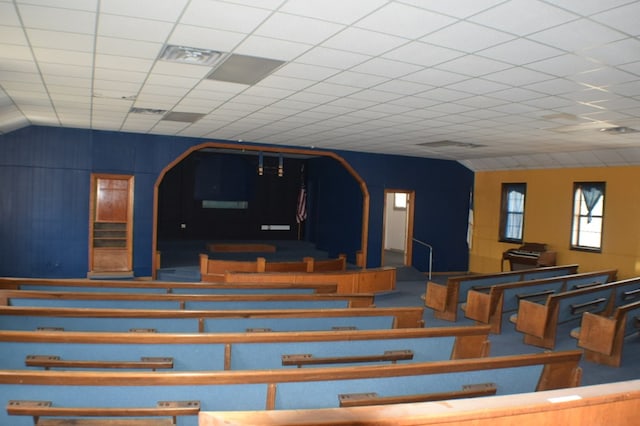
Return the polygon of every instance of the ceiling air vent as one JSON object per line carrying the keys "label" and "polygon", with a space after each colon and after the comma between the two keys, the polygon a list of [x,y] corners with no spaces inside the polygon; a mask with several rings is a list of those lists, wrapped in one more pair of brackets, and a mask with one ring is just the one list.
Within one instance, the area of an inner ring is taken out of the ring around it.
{"label": "ceiling air vent", "polygon": [[600,131],[611,135],[620,135],[638,132],[639,131],[628,127],[621,126],[617,126],[617,127],[604,128],[600,129]]}
{"label": "ceiling air vent", "polygon": [[198,48],[172,45],[167,45],[161,53],[159,59],[172,62],[176,62],[185,64],[198,65],[212,66],[219,60],[222,55],[221,52],[208,49],[202,49]]}
{"label": "ceiling air vent", "polygon": [[166,114],[162,119],[166,121],[173,121],[182,122],[193,123],[197,121],[206,115],[201,113],[183,112],[173,111]]}
{"label": "ceiling air vent", "polygon": [[460,142],[448,140],[441,140],[443,141],[428,142],[417,144],[419,146],[438,149],[439,148],[477,148],[482,147],[485,145],[476,144],[472,143]]}
{"label": "ceiling air vent", "polygon": [[213,71],[207,78],[212,80],[216,80],[249,85],[255,84],[266,77],[286,62],[285,61],[236,54],[232,54]]}
{"label": "ceiling air vent", "polygon": [[168,110],[158,109],[148,108],[132,107],[129,112],[132,113],[138,114],[155,115],[161,115],[165,114]]}

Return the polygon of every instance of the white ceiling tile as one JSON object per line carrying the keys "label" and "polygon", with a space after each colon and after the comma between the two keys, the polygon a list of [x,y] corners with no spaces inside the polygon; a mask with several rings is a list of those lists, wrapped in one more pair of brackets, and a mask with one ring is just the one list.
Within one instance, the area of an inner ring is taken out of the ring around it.
{"label": "white ceiling tile", "polygon": [[474,16],[469,19],[474,22],[522,36],[543,30],[576,19],[578,16],[537,0],[511,0],[500,5]]}
{"label": "white ceiling tile", "polygon": [[36,6],[21,4],[19,7],[20,15],[26,28],[35,28],[47,30],[87,34],[95,34],[96,13],[75,10]]}
{"label": "white ceiling tile", "polygon": [[605,87],[611,85],[619,84],[637,80],[638,76],[612,68],[606,67],[592,71],[578,74],[571,77],[575,81],[599,87]]}
{"label": "white ceiling tile", "polygon": [[409,95],[416,95],[420,93],[433,88],[433,86],[417,83],[405,81],[397,80],[393,80],[381,84],[376,86],[376,90],[388,91],[394,93]]}
{"label": "white ceiling tile", "polygon": [[586,19],[580,19],[529,36],[530,39],[571,52],[578,52],[587,49],[600,46],[626,37],[623,33]]}
{"label": "white ceiling tile", "polygon": [[362,90],[361,88],[342,85],[324,82],[321,82],[310,87],[305,90],[308,92],[326,94],[334,96],[347,96],[355,92]]}
{"label": "white ceiling tile", "polygon": [[587,16],[613,8],[630,2],[628,0],[605,0],[607,1],[599,0],[553,0],[553,3],[558,6],[562,7]]}
{"label": "white ceiling tile", "polygon": [[428,68],[402,77],[402,80],[404,80],[436,86],[443,86],[468,79],[470,77],[451,72],[447,72],[433,68]]}
{"label": "white ceiling tile", "polygon": [[380,58],[375,58],[351,68],[352,71],[362,73],[392,78],[398,78],[415,72],[423,68],[413,64],[404,63]]}
{"label": "white ceiling tile", "polygon": [[98,68],[112,69],[143,72],[145,73],[149,71],[154,64],[154,60],[137,58],[124,56],[120,56],[97,54],[95,57],[95,67]]}
{"label": "white ceiling tile", "polygon": [[371,58],[371,56],[358,54],[353,52],[347,52],[340,50],[332,49],[321,47],[315,47],[296,59],[296,62],[307,64],[325,66],[335,68],[350,68],[363,62]]}
{"label": "white ceiling tile", "polygon": [[497,72],[512,67],[512,65],[475,55],[466,55],[448,62],[441,64],[437,67],[440,71],[450,71],[471,76],[477,77],[494,72]]}
{"label": "white ceiling tile", "polygon": [[350,86],[365,88],[373,87],[389,80],[388,78],[384,77],[366,74],[350,71],[344,71],[333,76],[327,79],[328,82]]}
{"label": "white ceiling tile", "polygon": [[60,64],[50,63],[42,63],[40,66],[40,70],[45,77],[58,76],[76,78],[80,78],[88,80],[92,79],[92,68],[87,66],[79,66],[70,64],[58,63]]}
{"label": "white ceiling tile", "polygon": [[392,101],[401,97],[402,95],[394,93],[379,90],[367,89],[354,93],[348,97],[351,99],[355,99],[359,100],[372,101],[378,103],[382,103]]}
{"label": "white ceiling tile", "polygon": [[57,49],[70,50],[86,52],[93,52],[94,46],[94,36],[87,34],[64,33],[64,32],[33,29],[27,29],[27,34],[30,44],[34,47],[47,47]]}
{"label": "white ceiling tile", "polygon": [[[355,24],[357,27],[390,34],[411,39],[415,39],[453,23],[455,20],[449,17],[412,6],[399,3],[390,3],[381,8],[362,19]],[[395,18],[390,20],[388,16],[392,16]]]}
{"label": "white ceiling tile", "polygon": [[105,37],[111,37],[144,41],[164,43],[173,27],[172,23],[137,18],[125,17],[116,15],[102,14],[99,19],[98,26],[98,35]]}
{"label": "white ceiling tile", "polygon": [[13,3],[6,2],[8,3],[0,3],[0,25],[5,25],[9,26],[20,27],[21,23],[17,13],[16,14],[16,9]]}
{"label": "white ceiling tile", "polygon": [[191,0],[187,8],[180,21],[180,23],[210,28],[247,33],[251,32],[272,13],[268,10],[228,3],[220,1],[202,0]]}
{"label": "white ceiling tile", "polygon": [[285,77],[289,77],[306,79],[319,81],[327,78],[337,73],[336,69],[312,65],[292,63],[288,63],[277,70],[274,75]]}
{"label": "white ceiling tile", "polygon": [[96,12],[98,8],[97,6],[98,0],[17,0],[16,3],[23,3],[33,5],[49,7],[62,7],[66,9],[81,10],[93,12]]}
{"label": "white ceiling tile", "polygon": [[559,95],[567,93],[574,91],[579,91],[584,90],[585,86],[573,81],[567,79],[561,78],[554,79],[531,84],[524,87],[531,90],[538,91],[552,95]]}
{"label": "white ceiling tile", "polygon": [[444,88],[438,88],[426,91],[415,95],[415,96],[437,101],[442,102],[451,102],[466,98],[470,96],[468,93],[458,91]]}
{"label": "white ceiling tile", "polygon": [[334,22],[345,24],[350,24],[370,13],[386,3],[386,0],[350,0],[346,2],[342,0],[325,0],[319,1],[297,0],[289,0],[279,9],[283,12]]}
{"label": "white ceiling tile", "polygon": [[257,86],[261,86],[265,87],[281,89],[297,90],[301,90],[314,84],[315,81],[306,79],[302,79],[289,77],[281,76],[270,75],[264,79],[259,82]]}
{"label": "white ceiling tile", "polygon": [[31,84],[40,84],[42,80],[40,75],[36,73],[7,71],[2,71],[0,74],[0,78],[2,78],[2,84],[5,89],[8,87],[5,83],[14,82],[19,82]]}
{"label": "white ceiling tile", "polygon": [[628,38],[623,40],[622,40],[597,47],[585,51],[584,54],[591,58],[610,66],[615,66],[632,63],[636,63],[640,62],[640,41],[636,38]]}
{"label": "white ceiling tile", "polygon": [[640,96],[640,81],[636,80],[637,81],[633,81],[626,83],[618,84],[608,87],[608,90],[619,95],[626,96],[632,96],[636,97]]}
{"label": "white ceiling tile", "polygon": [[120,70],[101,68],[96,68],[94,72],[94,78],[97,80],[122,81],[122,82],[139,84],[143,83],[146,78],[147,74],[139,72],[132,71]]}
{"label": "white ceiling tile", "polygon": [[640,35],[640,28],[637,23],[638,16],[640,16],[640,2],[634,1],[627,5],[612,9],[606,11],[592,16],[592,19],[610,26],[633,36],[637,36]]}
{"label": "white ceiling tile", "polygon": [[106,80],[95,80],[93,86],[93,91],[96,96],[110,98],[134,98],[140,90],[142,84],[134,83],[117,82]]}
{"label": "white ceiling tile", "polygon": [[240,33],[200,27],[189,25],[180,24],[174,28],[167,42],[168,44],[198,48],[227,52],[231,51],[247,36]]}
{"label": "white ceiling tile", "polygon": [[420,40],[433,44],[470,53],[515,39],[513,35],[473,23],[461,21],[429,35]]}
{"label": "white ceiling tile", "polygon": [[103,13],[142,18],[156,20],[173,22],[179,17],[184,8],[188,0],[137,0],[133,1],[129,0],[109,0],[100,2],[100,9]]}
{"label": "white ceiling tile", "polygon": [[312,46],[307,44],[258,36],[250,36],[234,49],[234,53],[258,57],[287,61],[293,60],[303,53],[310,49]]}
{"label": "white ceiling tile", "polygon": [[38,48],[34,48],[33,52],[38,62],[45,63],[51,63],[75,65],[91,67],[93,62],[93,56],[91,53],[53,49]]}
{"label": "white ceiling tile", "polygon": [[557,49],[538,43],[523,39],[517,39],[506,43],[486,49],[477,54],[501,61],[516,65],[523,65],[563,54],[563,52]]}
{"label": "white ceiling tile", "polygon": [[449,85],[447,86],[448,88],[468,93],[474,95],[482,95],[501,90],[506,90],[509,86],[495,82],[488,81],[488,80],[477,78],[479,79],[471,79]]}
{"label": "white ceiling tile", "polygon": [[536,62],[527,64],[526,67],[556,76],[563,77],[582,72],[594,70],[602,67],[602,64],[600,64],[591,59],[573,54],[564,54],[562,55]]}
{"label": "white ceiling tile", "polygon": [[147,80],[147,84],[151,85],[166,86],[176,89],[177,88],[191,89],[199,80],[194,78],[184,77],[173,75],[166,75],[155,73],[153,73],[148,76]]}
{"label": "white ceiling tile", "polygon": [[451,2],[436,0],[400,0],[401,3],[412,4],[416,6],[459,18],[464,18],[476,14],[497,4],[503,2],[503,0],[456,0],[455,2]]}
{"label": "white ceiling tile", "polygon": [[[4,44],[27,45],[27,40],[25,36],[24,31],[21,27],[17,26],[0,25],[0,39]],[[0,14],[2,9],[0,5]]]}
{"label": "white ceiling tile", "polygon": [[325,47],[376,56],[395,48],[407,42],[405,39],[393,36],[357,28],[347,28],[323,43],[322,46]]}
{"label": "white ceiling tile", "polygon": [[433,45],[421,42],[411,42],[384,54],[383,58],[420,65],[426,67],[430,67],[453,59],[462,56],[462,52]]}
{"label": "white ceiling tile", "polygon": [[5,60],[9,60],[28,61],[33,59],[32,53],[30,48],[26,45],[8,44],[0,44],[0,57],[3,61]]}
{"label": "white ceiling tile", "polygon": [[551,79],[553,78],[552,76],[520,67],[509,68],[509,69],[497,72],[484,77],[489,80],[514,86],[521,86]]}
{"label": "white ceiling tile", "polygon": [[151,71],[154,74],[182,77],[193,79],[201,79],[211,72],[211,68],[206,66],[198,65],[177,63],[160,60],[156,62]]}
{"label": "white ceiling tile", "polygon": [[[153,95],[164,96],[166,100],[171,98],[177,101],[183,97],[189,92],[189,88],[163,84],[162,85],[154,84],[149,81],[147,81],[143,87],[140,95]],[[158,78],[157,80],[163,83],[168,83],[168,80]]]}
{"label": "white ceiling tile", "polygon": [[263,22],[254,32],[255,35],[285,40],[295,40],[302,43],[313,44],[320,43],[344,28],[343,25],[333,23],[310,18],[280,13],[275,13]]}
{"label": "white ceiling tile", "polygon": [[496,98],[505,100],[513,102],[523,102],[528,100],[535,99],[545,96],[540,93],[520,88],[511,88],[500,91],[491,93],[491,96]]}
{"label": "white ceiling tile", "polygon": [[97,39],[97,45],[96,52],[99,54],[119,56],[130,57],[140,59],[156,59],[158,56],[163,46],[163,43],[155,43],[143,41],[128,40],[124,40],[111,37],[103,37],[99,36]]}

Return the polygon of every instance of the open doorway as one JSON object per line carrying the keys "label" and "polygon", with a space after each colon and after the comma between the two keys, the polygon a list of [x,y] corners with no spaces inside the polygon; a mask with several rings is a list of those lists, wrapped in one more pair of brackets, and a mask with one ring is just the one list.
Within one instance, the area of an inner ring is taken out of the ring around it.
{"label": "open doorway", "polygon": [[397,189],[385,189],[385,195],[382,254],[382,266],[392,266],[399,267],[412,265],[413,216],[413,209],[414,191]]}

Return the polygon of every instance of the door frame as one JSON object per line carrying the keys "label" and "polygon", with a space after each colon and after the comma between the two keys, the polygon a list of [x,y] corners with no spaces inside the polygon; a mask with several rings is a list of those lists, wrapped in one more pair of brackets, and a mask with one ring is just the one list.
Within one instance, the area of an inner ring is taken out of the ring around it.
{"label": "door frame", "polygon": [[404,266],[412,266],[413,231],[414,225],[414,209],[415,191],[407,189],[394,189],[386,188],[384,191],[383,216],[381,255],[381,266],[384,265],[384,258],[386,242],[387,205],[387,198],[388,194],[402,193],[407,194],[406,225],[405,229]]}

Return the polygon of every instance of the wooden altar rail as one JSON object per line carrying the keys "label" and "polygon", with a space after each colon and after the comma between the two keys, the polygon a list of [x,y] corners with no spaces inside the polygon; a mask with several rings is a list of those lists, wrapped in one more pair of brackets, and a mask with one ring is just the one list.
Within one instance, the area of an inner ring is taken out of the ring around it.
{"label": "wooden altar rail", "polygon": [[481,323],[491,325],[493,333],[500,335],[501,331],[503,314],[516,311],[520,300],[530,299],[545,297],[549,294],[561,292],[584,286],[594,285],[614,281],[617,275],[617,269],[608,270],[577,274],[567,275],[556,277],[508,283],[495,284],[488,286],[475,286],[468,290],[466,303],[463,307],[466,317]]}
{"label": "wooden altar rail", "polygon": [[574,320],[578,321],[585,312],[592,312],[607,316],[612,314],[616,306],[620,305],[622,300],[626,300],[628,295],[635,295],[640,296],[640,277],[628,279],[549,295],[542,303],[521,299],[517,315],[511,320],[516,323],[516,330],[524,333],[524,343],[549,349],[553,349],[555,345],[558,325]]}
{"label": "wooden altar rail", "polygon": [[386,292],[394,290],[396,286],[396,268],[392,267],[382,267],[378,268],[349,270],[337,272],[325,272],[305,273],[287,272],[257,273],[227,272],[224,276],[224,281],[230,284],[251,282],[256,283],[289,282],[295,284],[305,284],[329,282],[336,283],[337,287],[337,293],[342,294],[373,293]]}
{"label": "wooden altar rail", "polygon": [[580,327],[572,332],[572,336],[578,339],[578,346],[584,349],[584,355],[586,360],[618,368],[622,362],[622,354],[625,337],[636,334],[640,331],[640,323],[638,315],[640,315],[640,300],[616,307],[615,311],[610,315],[595,314],[586,311],[583,315]]}
{"label": "wooden altar rail", "polygon": [[417,307],[309,309],[222,310],[174,310],[152,309],[114,309],[13,307],[2,306],[0,310],[0,329],[11,329],[34,330],[42,327],[78,331],[126,331],[132,329],[150,329],[160,332],[238,332],[257,327],[267,327],[274,331],[299,331],[307,329],[314,330],[328,330],[334,327],[353,326],[366,329],[383,328],[420,328],[424,327],[423,308]]}
{"label": "wooden altar rail", "polygon": [[237,309],[330,308],[337,308],[374,307],[374,295],[365,293],[353,295],[341,294],[188,294],[121,293],[111,292],[89,292],[22,290],[0,290],[0,305],[9,306],[31,306],[105,308],[170,309]]}
{"label": "wooden altar rail", "polygon": [[248,283],[236,282],[232,285],[221,283],[151,281],[147,280],[104,280],[70,279],[26,278],[8,277],[0,277],[0,289],[13,289],[63,291],[75,290],[80,291],[118,291],[168,293],[215,293],[232,294],[239,293],[243,294],[254,293],[335,293],[337,289],[337,284],[320,282],[310,283],[293,283],[281,282],[259,283]]}
{"label": "wooden altar rail", "polygon": [[39,331],[0,331],[0,352],[4,353],[2,366],[6,369],[19,369],[24,367],[26,358],[39,353],[54,354],[63,359],[83,359],[120,360],[125,355],[128,359],[153,357],[160,358],[173,358],[173,370],[215,370],[268,369],[283,368],[284,354],[296,354],[345,355],[356,356],[394,350],[409,350],[413,352],[412,362],[423,362],[437,360],[477,358],[489,356],[490,347],[488,326],[468,326],[464,327],[443,327],[395,329],[241,333],[166,333]]}
{"label": "wooden altar rail", "polygon": [[238,260],[211,259],[208,254],[200,254],[200,268],[201,280],[207,282],[223,282],[225,272],[253,272],[257,273],[268,272],[308,272],[306,273],[329,271],[344,271],[346,268],[346,255],[342,254],[337,258],[333,259],[315,259],[312,257],[305,257],[300,261],[272,261],[262,257],[258,257],[255,261]]}
{"label": "wooden altar rail", "polygon": [[487,286],[500,283],[521,281],[553,277],[563,275],[574,274],[577,272],[578,264],[555,266],[489,274],[466,275],[453,277],[449,277],[444,285],[429,281],[426,288],[425,305],[434,310],[434,316],[437,318],[452,321],[457,321],[458,304],[465,301],[468,290],[474,286]]}
{"label": "wooden altar rail", "polygon": [[[58,406],[58,400],[77,401],[86,407],[149,406],[161,399],[201,401],[201,411],[226,410],[264,410],[329,408],[338,406],[340,394],[348,393],[355,387],[380,394],[384,396],[441,393],[459,389],[460,383],[467,384],[494,382],[500,395],[534,391],[539,391],[579,386],[581,375],[579,364],[581,351],[556,352],[405,364],[274,370],[159,372],[121,372],[0,370],[0,401],[23,400],[47,400]],[[0,412],[0,424],[19,426],[15,417]],[[184,426],[194,425],[198,419],[185,418]]]}
{"label": "wooden altar rail", "polygon": [[439,426],[462,425],[487,426],[554,426],[558,425],[569,426],[604,425],[635,426],[640,408],[640,379],[606,384],[504,396],[451,400],[447,401],[368,407],[315,409],[309,410],[248,411],[202,411],[199,415],[199,426],[253,426],[258,424],[262,426],[330,426],[366,425],[387,426]]}

